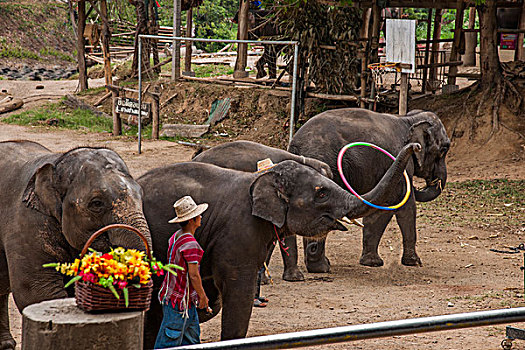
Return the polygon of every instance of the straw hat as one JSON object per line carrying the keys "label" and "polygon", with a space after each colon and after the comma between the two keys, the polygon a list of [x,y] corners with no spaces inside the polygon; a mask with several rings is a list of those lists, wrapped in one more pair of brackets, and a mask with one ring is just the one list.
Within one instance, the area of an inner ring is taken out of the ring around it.
{"label": "straw hat", "polygon": [[208,208],[208,204],[204,203],[197,205],[191,196],[184,196],[175,202],[173,206],[174,206],[175,212],[177,216],[167,222],[172,223],[177,223],[187,221],[198,216],[204,212]]}

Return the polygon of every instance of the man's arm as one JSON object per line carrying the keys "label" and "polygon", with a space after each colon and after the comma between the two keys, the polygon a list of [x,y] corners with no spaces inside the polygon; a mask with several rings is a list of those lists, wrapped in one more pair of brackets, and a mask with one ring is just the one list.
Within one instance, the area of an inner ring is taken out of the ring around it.
{"label": "man's arm", "polygon": [[199,272],[198,263],[188,263],[188,275],[192,286],[198,294],[199,299],[199,303],[198,308],[203,309],[207,309],[209,301],[206,295],[202,285],[201,277]]}

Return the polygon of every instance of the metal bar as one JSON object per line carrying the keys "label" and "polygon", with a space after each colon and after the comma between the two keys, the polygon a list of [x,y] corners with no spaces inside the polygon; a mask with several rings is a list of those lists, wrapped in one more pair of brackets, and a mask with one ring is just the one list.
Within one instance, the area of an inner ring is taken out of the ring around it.
{"label": "metal bar", "polygon": [[224,39],[209,39],[203,38],[181,37],[164,36],[154,35],[144,35],[142,34],[138,36],[143,38],[158,39],[170,39],[190,41],[207,42],[211,42],[234,43],[260,43],[280,45],[295,45],[298,41],[284,41],[250,40],[246,40]]}
{"label": "metal bar", "polygon": [[138,154],[141,154],[141,134],[142,130],[141,125],[141,118],[142,110],[141,106],[142,100],[142,39],[140,35],[139,34],[138,53],[139,56],[138,61],[138,80],[139,84],[138,97]]}
{"label": "metal bar", "polygon": [[291,102],[291,106],[289,132],[289,145],[291,144],[293,136],[294,123],[295,105],[296,96],[297,88],[296,89],[297,81],[297,74],[298,56],[299,52],[298,48],[298,44],[295,44],[294,51],[294,59],[293,76],[292,91]]}
{"label": "metal bar", "polygon": [[336,343],[409,334],[466,328],[525,321],[525,307],[494,310],[427,317],[367,324],[331,328],[263,336],[209,343],[178,347],[177,350],[214,349],[274,349],[295,348],[316,345]]}

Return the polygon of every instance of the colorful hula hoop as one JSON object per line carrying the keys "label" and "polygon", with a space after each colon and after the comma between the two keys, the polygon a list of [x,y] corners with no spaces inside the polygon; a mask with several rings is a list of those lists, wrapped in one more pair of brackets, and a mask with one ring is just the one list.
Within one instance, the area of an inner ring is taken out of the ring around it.
{"label": "colorful hula hoop", "polygon": [[399,208],[406,203],[410,196],[411,190],[410,181],[405,169],[404,175],[406,182],[407,190],[405,195],[402,201],[395,205],[386,207],[377,205],[370,202],[361,197],[350,185],[347,181],[343,173],[342,166],[342,161],[344,153],[350,148],[356,146],[368,146],[380,151],[395,161],[396,158],[392,156],[389,152],[376,145],[370,143],[364,142],[356,142],[345,145],[340,151],[338,156],[337,163],[338,170],[342,180],[352,194],[353,194],[364,203],[370,206],[378,209],[387,210],[394,210]]}

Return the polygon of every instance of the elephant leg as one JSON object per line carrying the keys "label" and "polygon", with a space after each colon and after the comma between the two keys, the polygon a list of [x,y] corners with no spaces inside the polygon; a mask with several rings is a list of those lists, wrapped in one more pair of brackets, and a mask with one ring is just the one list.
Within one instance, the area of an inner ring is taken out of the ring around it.
{"label": "elephant leg", "polygon": [[284,268],[283,277],[282,275],[283,280],[293,282],[300,281],[304,281],[304,275],[299,269],[297,264],[298,258],[297,239],[295,235],[291,235],[284,238],[284,243],[285,247],[280,246],[281,254],[283,260]]}
{"label": "elephant leg", "polygon": [[9,326],[8,301],[9,293],[0,295],[0,350],[9,349],[15,349],[16,343],[14,339],[10,333]]}
{"label": "elephant leg", "polygon": [[275,45],[270,45],[268,48],[268,70],[269,78],[274,80],[277,76],[276,71],[277,73],[277,55],[278,51]]}
{"label": "elephant leg", "polygon": [[255,291],[257,275],[256,266],[249,272],[241,272],[235,275],[236,279],[225,277],[221,284],[222,288],[221,292],[222,300],[221,340],[225,340],[243,338],[246,336],[253,307],[253,303],[255,296]]}
{"label": "elephant leg", "polygon": [[378,253],[378,246],[382,236],[387,226],[393,215],[391,212],[377,212],[363,218],[363,222],[364,226],[363,231],[363,242],[362,240],[363,250],[360,260],[360,264],[367,266],[376,267],[383,266],[384,262],[380,257]]}
{"label": "elephant leg", "polygon": [[16,342],[15,341],[10,333],[9,324],[8,298],[10,293],[9,286],[10,285],[7,267],[7,263],[5,255],[0,251],[0,349],[15,349]]}
{"label": "elephant leg", "polygon": [[403,247],[402,264],[408,266],[421,266],[422,263],[416,252],[417,231],[416,230],[416,203],[413,197],[405,205],[403,208],[396,213],[396,219],[401,231],[402,235]]}
{"label": "elephant leg", "polygon": [[329,259],[325,255],[325,247],[326,239],[313,240],[311,239],[303,238],[305,264],[309,273],[326,273],[330,271],[330,263]]}
{"label": "elephant leg", "polygon": [[258,79],[265,77],[267,74],[264,67],[266,59],[265,56],[266,48],[261,57],[256,63],[257,74],[256,77]]}

